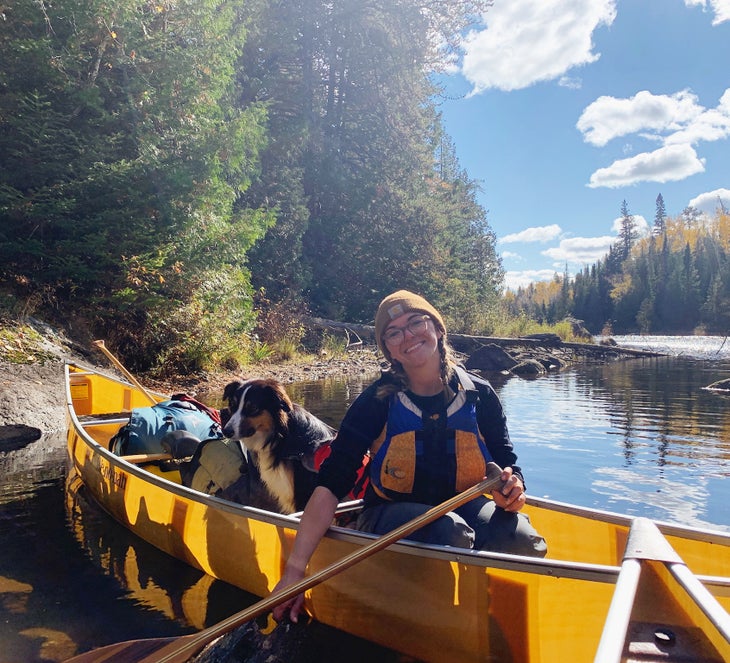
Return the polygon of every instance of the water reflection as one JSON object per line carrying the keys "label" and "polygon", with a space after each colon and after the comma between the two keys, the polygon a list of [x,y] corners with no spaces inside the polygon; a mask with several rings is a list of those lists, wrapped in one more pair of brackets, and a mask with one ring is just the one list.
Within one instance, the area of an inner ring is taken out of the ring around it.
{"label": "water reflection", "polygon": [[530,492],[569,502],[699,526],[730,529],[730,516],[713,505],[730,497],[730,491],[721,480],[730,474],[728,435],[730,416],[726,400],[701,389],[727,371],[727,365],[670,357],[619,362],[605,366],[581,367],[538,381],[510,380],[497,389],[508,413],[511,433],[527,476]]}
{"label": "water reflection", "polygon": [[378,377],[378,374],[368,375],[349,376],[342,378],[328,378],[312,382],[294,383],[286,386],[287,390],[294,401],[313,411],[328,424],[337,428],[346,410],[359,394]]}

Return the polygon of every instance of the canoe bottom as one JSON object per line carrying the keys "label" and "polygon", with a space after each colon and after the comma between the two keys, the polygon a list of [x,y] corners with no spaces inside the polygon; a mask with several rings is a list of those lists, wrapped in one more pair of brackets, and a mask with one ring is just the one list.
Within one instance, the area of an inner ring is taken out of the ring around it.
{"label": "canoe bottom", "polygon": [[716,651],[708,652],[705,645],[706,637],[700,627],[685,627],[674,625],[671,628],[657,625],[657,623],[643,623],[632,622],[627,634],[627,639],[622,660],[626,663],[688,663],[723,663],[723,658],[719,658]]}

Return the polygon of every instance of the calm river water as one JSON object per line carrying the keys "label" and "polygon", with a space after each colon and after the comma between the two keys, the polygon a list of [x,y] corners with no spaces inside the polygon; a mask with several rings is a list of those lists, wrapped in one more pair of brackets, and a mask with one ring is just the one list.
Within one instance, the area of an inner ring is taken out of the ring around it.
{"label": "calm river water", "polygon": [[[525,474],[529,493],[575,504],[730,532],[730,397],[702,389],[713,382],[730,377],[730,344],[721,337],[616,337],[620,345],[670,353],[668,357],[622,361],[603,366],[579,366],[554,375],[531,379],[498,376],[491,378],[507,412],[511,435]],[[253,602],[255,598],[189,568],[142,543],[84,501],[84,495],[65,490],[65,441],[60,437],[35,442],[48,448],[40,460],[26,448],[0,456],[0,663],[27,663],[61,661],[81,649],[126,639],[191,633],[215,622]],[[293,398],[336,427],[344,411],[373,376],[287,385]],[[320,661],[397,660],[395,656],[317,625],[307,636]]]}

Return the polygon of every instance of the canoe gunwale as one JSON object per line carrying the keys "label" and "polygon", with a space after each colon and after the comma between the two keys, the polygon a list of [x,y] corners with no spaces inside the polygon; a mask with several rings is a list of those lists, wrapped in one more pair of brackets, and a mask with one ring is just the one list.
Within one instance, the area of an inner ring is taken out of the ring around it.
{"label": "canoe gunwale", "polygon": [[[593,518],[597,517],[602,520],[611,524],[620,525],[630,528],[631,524],[636,517],[629,516],[609,511],[576,505],[545,498],[528,495],[526,499],[526,503],[535,507],[549,509],[556,512]],[[730,545],[730,533],[721,530],[701,528],[652,519],[664,536],[674,536],[702,541],[710,543],[716,543],[726,546]]]}

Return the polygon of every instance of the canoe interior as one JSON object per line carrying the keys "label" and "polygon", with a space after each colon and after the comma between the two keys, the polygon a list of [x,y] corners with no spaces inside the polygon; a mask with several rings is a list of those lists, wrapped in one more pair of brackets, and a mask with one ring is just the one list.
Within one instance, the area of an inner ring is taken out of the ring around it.
{"label": "canoe interior", "polygon": [[[540,500],[528,506],[531,519],[548,540],[549,558],[542,560],[399,543],[307,592],[307,607],[322,622],[389,647],[422,661],[520,661],[538,663],[566,660],[592,660],[601,635],[630,526],[630,519],[551,507]],[[73,467],[93,498],[120,523],[162,550],[211,575],[259,596],[267,595],[279,579],[295,535],[297,520],[225,503],[179,486],[179,473],[156,464],[139,467],[119,460],[106,450],[108,441],[120,426],[119,420],[101,421],[105,417],[150,404],[146,396],[130,384],[73,364],[68,365],[69,453]],[[709,535],[681,527],[666,536],[694,573],[706,576],[730,576],[730,536],[719,533]],[[337,527],[322,541],[309,567],[315,571],[353,551],[365,537]],[[720,577],[711,590],[727,611],[730,607],[730,582]]]}
{"label": "canoe interior", "polygon": [[708,617],[677,582],[671,573],[669,565],[653,560],[643,560],[641,571],[641,582],[630,615],[630,624],[624,646],[623,654],[626,660],[654,656],[648,660],[691,661],[721,663],[730,660],[730,643],[716,628]]}

